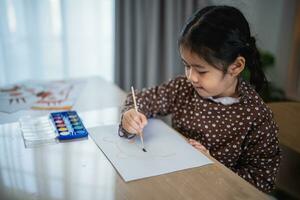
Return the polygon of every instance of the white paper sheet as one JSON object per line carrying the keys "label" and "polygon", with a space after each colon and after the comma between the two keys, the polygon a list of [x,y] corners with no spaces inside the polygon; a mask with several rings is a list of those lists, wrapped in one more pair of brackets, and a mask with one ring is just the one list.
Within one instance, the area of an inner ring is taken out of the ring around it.
{"label": "white paper sheet", "polygon": [[156,119],[150,119],[144,130],[144,141],[146,152],[142,152],[141,142],[139,137],[129,140],[118,136],[118,125],[101,126],[94,128],[88,130],[90,135],[98,146],[105,154],[125,181],[129,181],[163,174],[185,169],[197,167],[211,163],[213,162],[189,144],[174,130],[160,120]]}

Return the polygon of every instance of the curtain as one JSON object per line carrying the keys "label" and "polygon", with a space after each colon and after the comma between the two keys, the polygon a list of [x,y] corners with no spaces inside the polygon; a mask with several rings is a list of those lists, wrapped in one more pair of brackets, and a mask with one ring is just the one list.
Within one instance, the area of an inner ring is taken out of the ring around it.
{"label": "curtain", "polygon": [[111,0],[86,0],[82,1],[76,0],[0,0],[0,85],[8,84],[29,79],[59,79],[97,75],[109,80],[113,80],[113,35],[114,24],[113,26],[114,2]]}
{"label": "curtain", "polygon": [[119,0],[115,0],[115,75],[115,82],[123,89],[128,91],[132,85],[137,89],[153,86],[168,80],[178,74],[182,74],[184,70],[180,60],[177,44],[177,40],[184,23],[196,10],[208,5],[207,1],[203,0]]}

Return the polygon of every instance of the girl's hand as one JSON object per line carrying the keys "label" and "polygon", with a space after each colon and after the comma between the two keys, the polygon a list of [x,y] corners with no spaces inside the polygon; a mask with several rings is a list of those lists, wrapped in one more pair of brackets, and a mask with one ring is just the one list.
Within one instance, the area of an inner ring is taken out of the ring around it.
{"label": "girl's hand", "polygon": [[202,144],[197,141],[193,139],[190,139],[188,140],[189,144],[190,144],[198,150],[204,153],[205,153],[209,154],[209,150],[206,149]]}
{"label": "girl's hand", "polygon": [[122,121],[122,127],[128,132],[134,134],[141,134],[143,129],[147,123],[147,119],[145,115],[139,112],[138,112],[134,109],[130,109],[123,114]]}

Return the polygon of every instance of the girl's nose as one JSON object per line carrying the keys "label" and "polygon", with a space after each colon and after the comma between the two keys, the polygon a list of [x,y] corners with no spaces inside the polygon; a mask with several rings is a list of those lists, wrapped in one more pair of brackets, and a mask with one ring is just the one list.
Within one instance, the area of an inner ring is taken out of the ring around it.
{"label": "girl's nose", "polygon": [[186,75],[188,80],[193,83],[197,83],[198,81],[197,75],[195,71],[191,66],[189,69],[186,69]]}

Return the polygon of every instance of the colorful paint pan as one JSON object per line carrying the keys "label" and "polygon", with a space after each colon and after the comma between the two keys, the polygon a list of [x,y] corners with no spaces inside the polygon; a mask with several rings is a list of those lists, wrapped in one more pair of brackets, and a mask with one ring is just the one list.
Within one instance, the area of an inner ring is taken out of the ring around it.
{"label": "colorful paint pan", "polygon": [[75,126],[74,129],[76,130],[80,130],[84,128],[81,126]]}
{"label": "colorful paint pan", "polygon": [[87,132],[83,130],[79,130],[75,132],[78,134],[83,134]]}
{"label": "colorful paint pan", "polygon": [[60,123],[64,123],[64,121],[62,120],[55,120],[55,123],[60,124]]}
{"label": "colorful paint pan", "polygon": [[71,122],[75,122],[80,121],[76,118],[70,120]]}
{"label": "colorful paint pan", "polygon": [[70,132],[60,132],[60,136],[61,135],[65,136],[70,134]]}
{"label": "colorful paint pan", "polygon": [[65,128],[59,128],[58,130],[61,132],[67,131],[69,129]]}
{"label": "colorful paint pan", "polygon": [[60,128],[65,127],[67,126],[64,124],[57,124],[56,127]]}

